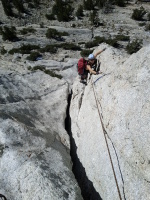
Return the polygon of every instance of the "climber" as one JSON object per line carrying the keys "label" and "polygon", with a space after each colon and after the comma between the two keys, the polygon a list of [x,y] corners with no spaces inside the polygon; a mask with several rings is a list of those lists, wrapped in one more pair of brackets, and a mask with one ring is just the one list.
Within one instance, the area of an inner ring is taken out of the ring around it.
{"label": "climber", "polygon": [[88,60],[86,60],[83,58],[79,59],[77,66],[78,66],[78,74],[79,74],[81,78],[80,82],[86,84],[88,75],[88,73],[96,75],[102,73],[102,72],[91,69],[96,65],[97,60],[96,59],[97,55],[98,55],[104,51],[105,51],[106,48],[102,49],[104,50],[99,50],[98,52],[94,54],[90,54],[88,57]]}

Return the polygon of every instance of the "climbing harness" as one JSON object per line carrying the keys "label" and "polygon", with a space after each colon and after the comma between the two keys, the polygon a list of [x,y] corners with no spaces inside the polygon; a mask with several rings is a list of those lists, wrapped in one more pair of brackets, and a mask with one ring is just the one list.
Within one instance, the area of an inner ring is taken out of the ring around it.
{"label": "climbing harness", "polygon": [[114,168],[113,161],[112,163],[112,158],[111,156],[109,147],[106,136],[107,133],[104,127],[103,120],[102,122],[102,118],[98,105],[98,101],[96,95],[96,93],[94,87],[93,79],[91,76],[91,82],[93,90],[95,100],[99,116],[100,121],[102,128],[106,144],[110,160],[111,165],[113,172],[114,177],[117,189],[119,197],[120,200],[122,200],[121,194],[118,183],[116,175]]}

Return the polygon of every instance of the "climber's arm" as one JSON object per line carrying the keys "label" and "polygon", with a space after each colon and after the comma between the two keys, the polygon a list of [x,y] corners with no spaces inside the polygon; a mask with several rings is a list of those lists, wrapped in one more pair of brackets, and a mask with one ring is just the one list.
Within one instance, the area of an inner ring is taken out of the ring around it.
{"label": "climber's arm", "polygon": [[105,48],[101,50],[100,50],[94,54],[95,59],[97,56],[98,55],[104,51],[105,51],[106,48]]}
{"label": "climber's arm", "polygon": [[86,69],[87,70],[91,73],[96,75],[97,73],[93,70],[92,69],[89,64],[88,66],[87,64]]}

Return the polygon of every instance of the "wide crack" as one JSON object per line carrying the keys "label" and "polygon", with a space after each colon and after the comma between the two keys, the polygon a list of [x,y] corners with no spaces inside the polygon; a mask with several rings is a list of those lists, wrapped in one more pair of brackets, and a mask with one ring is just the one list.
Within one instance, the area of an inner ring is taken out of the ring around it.
{"label": "wide crack", "polygon": [[70,108],[71,99],[72,95],[72,91],[71,94],[68,95],[68,104],[66,114],[65,124],[65,128],[68,133],[68,134],[70,137],[70,154],[72,161],[73,165],[72,170],[76,179],[81,190],[81,193],[84,200],[102,200],[102,199],[99,194],[95,189],[92,182],[87,177],[85,169],[79,159],[77,153],[77,147],[74,139],[72,135],[71,124],[71,120],[69,112]]}

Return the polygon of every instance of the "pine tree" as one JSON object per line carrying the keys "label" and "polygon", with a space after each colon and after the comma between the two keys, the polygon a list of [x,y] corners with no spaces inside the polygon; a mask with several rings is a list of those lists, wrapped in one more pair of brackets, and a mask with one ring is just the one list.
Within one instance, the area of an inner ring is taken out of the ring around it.
{"label": "pine tree", "polygon": [[16,28],[12,26],[13,27],[9,27],[11,28],[5,26],[5,28],[4,26],[2,30],[1,28],[1,32],[3,40],[16,41],[18,39],[16,33]]}
{"label": "pine tree", "polygon": [[11,7],[10,0],[1,0],[5,14],[8,16],[13,16],[12,8]]}
{"label": "pine tree", "polygon": [[13,3],[15,7],[18,11],[19,13],[24,12],[25,9],[24,8],[22,1],[18,0],[13,0]]}
{"label": "pine tree", "polygon": [[84,7],[84,9],[87,10],[93,10],[94,9],[94,5],[93,0],[85,0],[83,1]]}
{"label": "pine tree", "polygon": [[89,20],[90,20],[92,25],[97,26],[99,25],[99,20],[97,11],[93,11],[90,13],[90,16]]}
{"label": "pine tree", "polygon": [[73,9],[70,4],[66,3],[61,0],[56,0],[56,2],[52,9],[52,13],[53,15],[57,15],[58,22],[59,21],[69,21],[71,19],[71,15],[73,11]]}
{"label": "pine tree", "polygon": [[84,16],[83,11],[83,7],[84,6],[80,5],[77,10],[76,12],[76,16],[79,17],[83,17]]}

